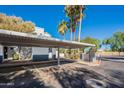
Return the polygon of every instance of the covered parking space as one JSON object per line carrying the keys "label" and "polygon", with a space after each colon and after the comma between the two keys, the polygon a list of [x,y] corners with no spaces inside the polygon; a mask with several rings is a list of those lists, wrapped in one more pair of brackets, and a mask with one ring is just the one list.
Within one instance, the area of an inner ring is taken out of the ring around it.
{"label": "covered parking space", "polygon": [[44,47],[53,48],[57,48],[58,50],[58,65],[60,65],[60,57],[59,53],[60,55],[59,50],[61,48],[80,48],[91,47],[95,47],[95,45],[86,43],[82,43],[73,41],[61,40],[53,38],[39,37],[36,35],[35,35],[28,33],[23,33],[11,31],[5,30],[0,30],[0,44],[4,46],[4,45],[7,46],[18,46],[33,47]]}

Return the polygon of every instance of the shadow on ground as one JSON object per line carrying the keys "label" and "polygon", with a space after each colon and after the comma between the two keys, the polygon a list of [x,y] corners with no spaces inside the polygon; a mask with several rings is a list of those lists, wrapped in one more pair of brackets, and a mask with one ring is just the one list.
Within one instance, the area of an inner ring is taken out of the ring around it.
{"label": "shadow on ground", "polygon": [[[6,73],[14,71],[18,71],[23,70],[25,69],[22,67],[27,67],[31,69],[34,69],[33,65],[36,65],[38,69],[39,68],[48,67],[53,66],[57,66],[58,65],[57,60],[52,61],[51,59],[51,62],[42,63],[45,61],[41,61],[39,64],[35,64],[27,65],[26,64],[21,66],[22,65],[18,66],[14,66],[14,65],[9,67],[5,66],[7,67],[0,67],[0,73]],[[76,60],[62,59],[60,61],[60,65],[69,64],[70,63],[74,63],[75,61]],[[11,64],[15,64],[15,63],[11,62],[13,63]],[[33,62],[36,63],[38,62]],[[4,64],[6,64],[5,62]],[[18,64],[17,62],[16,65],[17,64]],[[10,63],[10,62],[9,61],[9,63]],[[0,63],[0,65],[1,65],[1,64]]]}
{"label": "shadow on ground", "polygon": [[[124,83],[124,72],[120,70],[108,70],[108,72],[110,76],[115,78],[119,80],[119,81]],[[124,85],[123,86],[124,88]]]}
{"label": "shadow on ground", "polygon": [[64,70],[61,72],[55,72],[54,74],[62,86],[62,87],[67,88],[69,87],[74,88],[83,88],[98,87],[102,87],[100,88],[104,87],[109,88],[109,87],[111,88],[115,88],[124,87],[124,85],[113,82],[110,80],[93,71],[82,68],[76,68],[74,69],[72,70],[74,71],[68,70],[69,71]]}
{"label": "shadow on ground", "polygon": [[[90,70],[87,68],[75,66],[77,64],[75,63],[72,64],[62,65],[58,67],[58,66],[49,67],[45,68],[41,68],[41,66],[36,66],[36,68],[35,69],[31,69],[32,67],[24,70],[16,71],[7,71],[3,73],[0,73],[0,87],[7,88],[7,87],[12,88],[10,87],[21,88],[36,88],[34,87],[41,88],[58,87],[58,86],[54,84],[57,84],[64,88],[90,88],[94,87],[101,88],[123,88],[124,86],[124,72],[117,70],[107,70],[109,73],[109,75],[111,78],[106,77],[100,74],[99,74],[92,70]],[[45,74],[49,77],[46,77],[42,74]],[[41,76],[38,75],[40,72]],[[52,83],[49,82],[52,81]],[[38,68],[38,73],[37,71]],[[54,83],[57,82],[59,83]],[[44,81],[45,80],[47,81]]]}
{"label": "shadow on ground", "polygon": [[4,74],[4,76],[0,76],[0,87],[3,88],[1,87],[6,88],[12,88],[10,87],[19,88],[33,88],[38,87],[36,88],[44,87],[45,88],[49,86],[45,86],[43,81],[40,81],[34,76],[32,71],[28,70],[27,69],[24,73],[23,71],[19,73],[14,72],[9,74],[5,76]]}

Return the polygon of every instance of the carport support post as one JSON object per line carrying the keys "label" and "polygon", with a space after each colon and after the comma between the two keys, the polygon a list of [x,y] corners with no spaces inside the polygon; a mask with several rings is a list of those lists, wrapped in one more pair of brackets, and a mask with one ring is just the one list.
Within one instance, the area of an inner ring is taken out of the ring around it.
{"label": "carport support post", "polygon": [[60,57],[59,50],[59,46],[58,48],[58,67],[60,64]]}

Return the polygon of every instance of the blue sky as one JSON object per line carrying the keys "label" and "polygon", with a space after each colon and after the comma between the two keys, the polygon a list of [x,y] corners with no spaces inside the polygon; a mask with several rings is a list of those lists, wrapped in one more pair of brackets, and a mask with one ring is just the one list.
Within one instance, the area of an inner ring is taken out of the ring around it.
{"label": "blue sky", "polygon": [[[82,29],[81,38],[84,38],[88,36],[100,39],[101,40],[105,38],[110,37],[114,32],[119,31],[124,31],[124,6],[100,6],[96,5],[98,6],[91,5],[93,6],[85,6],[87,7],[85,11],[85,16],[83,20]],[[53,6],[55,5],[47,6],[43,5],[39,6],[2,6],[1,4],[0,8],[0,12],[9,15],[14,15],[20,17],[21,17],[25,20],[28,20],[34,22],[37,26],[45,28],[45,32],[46,31],[52,35],[54,37],[62,39],[62,36],[57,32],[57,28],[58,24],[62,19],[66,18],[65,15],[64,10],[64,6]],[[69,31],[66,35],[66,38],[69,39],[70,33],[69,35]]]}

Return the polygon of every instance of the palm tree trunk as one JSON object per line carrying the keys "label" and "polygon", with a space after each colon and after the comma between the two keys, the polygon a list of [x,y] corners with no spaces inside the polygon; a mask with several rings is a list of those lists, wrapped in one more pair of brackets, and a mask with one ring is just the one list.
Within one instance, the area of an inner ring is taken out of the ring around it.
{"label": "palm tree trunk", "polygon": [[63,38],[65,41],[66,39],[66,35],[64,33]]}
{"label": "palm tree trunk", "polygon": [[[82,16],[80,19],[79,29],[78,34],[78,42],[80,42],[80,37],[82,24]],[[82,13],[82,7],[80,10],[80,13]]]}
{"label": "palm tree trunk", "polygon": [[[78,42],[80,42],[80,36],[82,28],[82,16],[80,19],[79,29],[78,34]],[[78,47],[79,58],[80,60],[80,49]],[[81,8],[80,13],[82,13],[82,9]]]}
{"label": "palm tree trunk", "polygon": [[70,41],[72,41],[72,30],[71,28],[70,35]]}
{"label": "palm tree trunk", "polygon": [[81,17],[80,22],[78,34],[78,42],[80,42],[80,38],[81,30],[82,23],[82,19]]}
{"label": "palm tree trunk", "polygon": [[76,41],[76,31],[74,31],[74,41]]}

